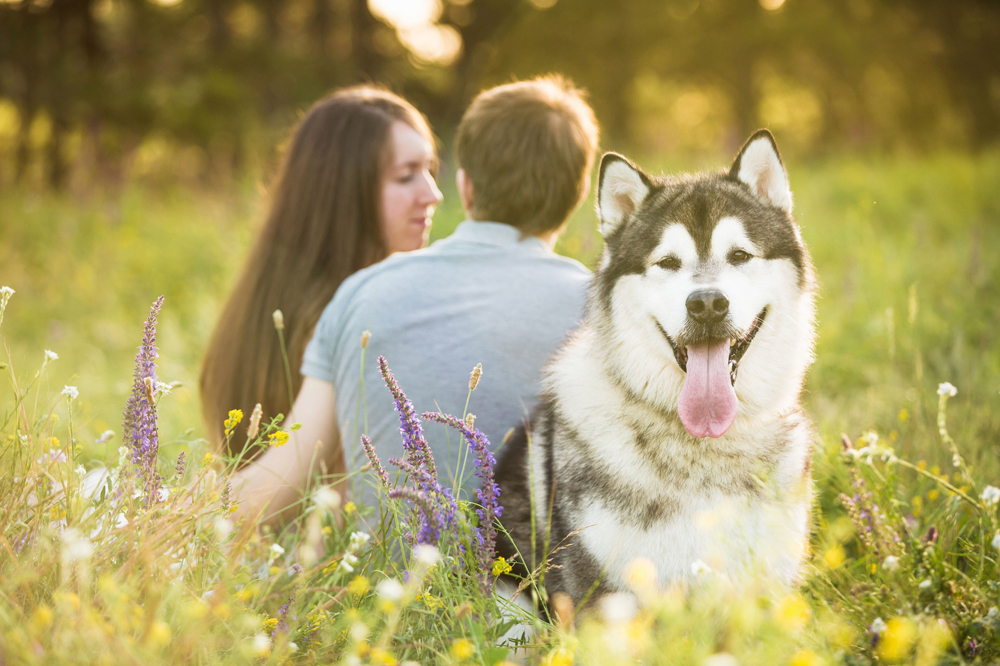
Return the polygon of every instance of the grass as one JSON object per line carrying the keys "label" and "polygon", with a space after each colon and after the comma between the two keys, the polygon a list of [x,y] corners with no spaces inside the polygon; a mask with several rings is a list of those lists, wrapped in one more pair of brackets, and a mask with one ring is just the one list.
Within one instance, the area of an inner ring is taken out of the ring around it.
{"label": "grass", "polygon": [[[415,559],[405,537],[419,521],[398,501],[386,499],[379,515],[351,509],[339,526],[321,493],[306,497],[300,522],[280,533],[248,531],[232,524],[226,492],[227,462],[206,456],[196,390],[199,355],[260,213],[252,187],[238,187],[226,194],[162,190],[134,184],[120,196],[96,195],[82,202],[9,192],[0,198],[0,282],[17,290],[5,309],[0,334],[9,350],[0,421],[0,660],[4,663],[468,663],[493,664],[509,657],[498,638],[518,614],[482,590],[462,552],[476,525],[473,507],[460,502],[457,528],[433,558]],[[653,590],[645,563],[632,566],[638,605],[618,600],[601,613],[568,624],[570,610],[535,623],[535,659],[545,663],[635,663],[748,664],[993,663],[1000,658],[997,505],[983,499],[986,487],[1000,485],[996,448],[1000,429],[1000,197],[1000,153],[914,158],[840,158],[790,168],[797,216],[821,280],[818,351],[804,398],[818,430],[814,460],[816,499],[810,562],[801,589],[780,591],[767,584],[736,593],[706,574],[689,591]],[[160,466],[169,499],[146,508],[125,491],[94,502],[80,490],[79,464],[87,473],[108,462],[116,471],[115,488],[128,488],[130,464],[116,465],[134,352],[149,305],[160,294],[167,296],[158,331],[157,379],[184,383],[159,399]],[[558,249],[592,266],[601,248],[589,202],[574,218]],[[435,220],[435,237],[446,235],[462,218],[454,203],[446,203]],[[955,397],[937,395],[942,381],[958,387]],[[188,460],[183,476],[172,471],[181,450]],[[65,384],[79,387],[77,400],[60,393]],[[118,434],[109,444],[98,439],[107,428]],[[62,450],[65,462],[42,457]]]}

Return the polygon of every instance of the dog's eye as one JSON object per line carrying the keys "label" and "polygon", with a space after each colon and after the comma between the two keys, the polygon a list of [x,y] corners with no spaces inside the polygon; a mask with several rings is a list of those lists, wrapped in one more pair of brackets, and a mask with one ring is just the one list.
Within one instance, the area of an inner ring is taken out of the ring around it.
{"label": "dog's eye", "polygon": [[680,259],[672,255],[658,261],[657,266],[665,270],[669,270],[673,271],[678,270],[681,266]]}
{"label": "dog's eye", "polygon": [[744,263],[748,261],[752,258],[752,255],[745,251],[741,250],[735,250],[729,254],[729,262],[736,265]]}

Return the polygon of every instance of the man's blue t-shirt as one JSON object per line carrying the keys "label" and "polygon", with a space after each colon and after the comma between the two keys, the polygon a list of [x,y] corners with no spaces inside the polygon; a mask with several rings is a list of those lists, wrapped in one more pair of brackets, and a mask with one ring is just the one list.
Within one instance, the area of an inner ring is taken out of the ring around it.
{"label": "man's blue t-shirt", "polygon": [[[391,476],[396,472],[387,459],[404,457],[398,413],[378,369],[377,356],[383,356],[418,415],[430,410],[462,417],[467,397],[470,373],[478,362],[483,365],[483,376],[470,399],[468,411],[476,415],[476,425],[490,440],[496,452],[506,433],[524,420],[534,405],[540,388],[541,370],[582,317],[591,273],[580,263],[555,254],[537,237],[521,238],[518,229],[502,223],[466,221],[449,237],[419,251],[397,254],[346,279],[320,318],[304,356],[301,374],[334,383],[337,416],[349,473],[368,463],[358,437],[368,434],[381,461]],[[459,452],[466,446],[460,434],[439,424],[423,422],[425,438],[431,446],[442,483],[449,487],[458,473]],[[374,477],[367,472],[363,481],[352,483],[354,498],[372,505],[378,501]],[[478,486],[473,459],[464,468],[463,485],[467,492]],[[362,332],[371,332],[361,386]]]}

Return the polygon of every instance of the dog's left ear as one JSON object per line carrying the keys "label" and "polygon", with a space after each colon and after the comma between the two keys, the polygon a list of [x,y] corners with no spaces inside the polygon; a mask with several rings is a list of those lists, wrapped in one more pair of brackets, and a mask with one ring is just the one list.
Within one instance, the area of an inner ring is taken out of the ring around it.
{"label": "dog's left ear", "polygon": [[747,185],[753,193],[765,201],[789,213],[792,211],[792,198],[788,178],[772,134],[765,128],[754,133],[747,141],[734,161],[728,175],[731,179],[739,181]]}

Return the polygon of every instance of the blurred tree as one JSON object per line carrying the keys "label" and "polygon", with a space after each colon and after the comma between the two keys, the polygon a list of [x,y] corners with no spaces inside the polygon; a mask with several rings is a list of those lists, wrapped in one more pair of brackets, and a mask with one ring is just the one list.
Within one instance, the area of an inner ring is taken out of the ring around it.
{"label": "blurred tree", "polygon": [[[394,0],[379,0],[379,13],[373,13],[371,0],[0,0],[0,101],[17,109],[16,135],[0,149],[0,178],[62,187],[143,172],[223,180],[268,156],[299,110],[335,87],[358,82],[383,82],[414,100],[447,139],[470,98],[485,86],[546,72],[560,71],[588,89],[608,141],[659,149],[730,149],[762,123],[781,131],[791,149],[817,151],[845,145],[861,147],[930,147],[958,141],[982,148],[1000,139],[1000,5],[993,0],[824,0]],[[430,17],[423,34],[444,56],[429,56],[417,48],[413,28],[395,22],[391,10]],[[442,46],[453,34],[461,43],[450,51]]]}

